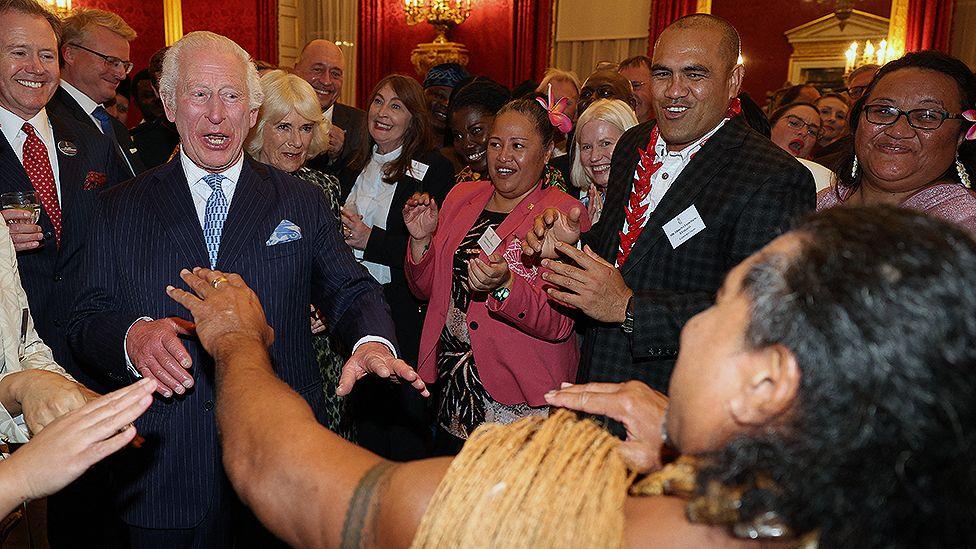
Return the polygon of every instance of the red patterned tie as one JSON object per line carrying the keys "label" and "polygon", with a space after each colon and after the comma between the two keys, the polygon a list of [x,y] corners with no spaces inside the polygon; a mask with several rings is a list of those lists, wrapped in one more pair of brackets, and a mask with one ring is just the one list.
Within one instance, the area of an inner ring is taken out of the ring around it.
{"label": "red patterned tie", "polygon": [[660,169],[663,163],[655,162],[655,147],[658,136],[657,128],[655,127],[646,150],[637,149],[640,159],[637,169],[632,192],[625,209],[627,231],[619,231],[619,245],[616,263],[618,267],[622,267],[641,233],[647,220],[649,204],[643,204],[650,192],[652,176]]}
{"label": "red patterned tie", "polygon": [[36,192],[41,205],[48,215],[53,225],[57,245],[60,245],[62,227],[61,222],[61,212],[56,189],[54,176],[47,149],[42,140],[36,134],[35,129],[30,123],[25,123],[22,128],[27,137],[23,148],[23,164],[29,178]]}

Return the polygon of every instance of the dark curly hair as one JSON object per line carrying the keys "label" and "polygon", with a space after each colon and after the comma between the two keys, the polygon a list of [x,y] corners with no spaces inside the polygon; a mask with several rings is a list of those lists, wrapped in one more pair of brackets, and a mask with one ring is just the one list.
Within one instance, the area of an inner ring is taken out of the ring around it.
{"label": "dark curly hair", "polygon": [[[916,68],[929,70],[941,73],[951,78],[957,85],[964,110],[976,108],[976,78],[963,61],[932,49],[908,54],[883,66],[874,77],[859,100],[852,107],[848,118],[852,136],[856,135],[864,105],[874,88],[881,79],[901,69]],[[838,177],[841,185],[855,190],[860,185],[861,169],[855,177],[851,175],[855,154],[853,139],[852,144],[845,158],[839,166]],[[976,142],[964,140],[958,151],[959,158],[971,176],[976,176]],[[961,182],[954,165],[949,165],[940,179]],[[961,131],[965,132],[973,125],[970,121],[962,120]]]}
{"label": "dark curly hair", "polygon": [[465,107],[473,108],[483,115],[495,115],[511,98],[511,94],[507,88],[492,80],[484,77],[476,77],[468,82],[455,88],[451,96],[448,110],[451,116],[456,111]]}
{"label": "dark curly hair", "polygon": [[[726,486],[744,487],[740,519],[749,520],[773,510],[798,533],[818,531],[820,547],[976,547],[976,470],[971,461],[976,449],[976,296],[976,240],[952,224],[911,211],[888,207],[855,208],[838,206],[802,221],[795,231],[802,239],[796,254],[772,256],[751,267],[742,286],[753,304],[744,343],[754,350],[780,344],[793,353],[802,374],[795,402],[786,420],[745,433],[707,460],[698,480],[702,488],[714,480]],[[773,480],[773,490],[757,477]]]}

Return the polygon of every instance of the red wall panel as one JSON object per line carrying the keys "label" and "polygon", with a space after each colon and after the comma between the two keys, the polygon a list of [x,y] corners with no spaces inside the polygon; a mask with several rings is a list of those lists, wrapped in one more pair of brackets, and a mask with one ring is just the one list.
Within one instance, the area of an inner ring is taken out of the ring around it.
{"label": "red wall panel", "polygon": [[[488,76],[511,87],[514,54],[513,45],[513,0],[481,0],[475,3],[470,18],[450,32],[449,39],[463,43],[469,51],[470,60],[467,69],[474,74]],[[418,43],[432,41],[436,33],[432,26],[426,23],[407,25],[402,0],[379,0],[378,12],[383,16],[382,26],[383,40],[380,62],[381,74],[400,73],[414,77],[422,82],[423,76],[417,74],[410,60],[411,53]],[[364,86],[371,89],[375,82],[361,82]],[[370,93],[368,89],[359,91],[361,96]]]}
{"label": "red wall panel", "polygon": [[[712,0],[712,14],[726,19],[739,31],[742,41],[742,51],[746,64],[746,75],[744,88],[760,105],[764,105],[766,92],[778,89],[785,83],[792,49],[784,34],[788,30],[833,12],[833,2],[819,2],[814,0],[766,1],[744,2],[740,0]],[[855,9],[883,16],[890,17],[891,0],[860,0],[855,3]],[[785,10],[783,4],[789,3],[789,7]]]}

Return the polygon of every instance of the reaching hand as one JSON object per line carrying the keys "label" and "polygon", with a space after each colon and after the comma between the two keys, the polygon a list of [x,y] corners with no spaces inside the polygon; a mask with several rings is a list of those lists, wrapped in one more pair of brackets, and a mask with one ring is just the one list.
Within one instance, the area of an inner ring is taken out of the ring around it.
{"label": "reaching hand", "polygon": [[435,200],[428,193],[416,193],[408,199],[403,209],[404,222],[412,238],[421,241],[425,241],[431,237],[437,228],[438,224],[438,207]]}
{"label": "reaching hand", "polygon": [[50,423],[47,427],[0,465],[3,483],[14,487],[20,500],[34,499],[53,494],[77,478],[95,463],[125,446],[136,436],[136,430],[132,424],[150,405],[155,384],[151,379],[144,379],[132,385],[96,399]]}
{"label": "reaching hand", "polygon": [[662,465],[661,451],[663,446],[662,427],[669,399],[638,380],[624,383],[594,383],[575,385],[564,383],[560,390],[547,393],[544,398],[551,405],[597,415],[603,415],[623,423],[627,433],[626,441],[619,446],[620,454],[631,463],[639,473],[645,474],[660,469]]}
{"label": "reaching hand", "polygon": [[343,367],[336,392],[337,396],[344,396],[350,393],[355,383],[369,373],[376,375],[383,378],[388,378],[395,382],[401,379],[408,382],[425,397],[431,396],[425,384],[416,371],[402,360],[395,358],[390,350],[386,345],[376,342],[368,342],[359,346]]}
{"label": "reaching hand", "polygon": [[314,305],[310,305],[310,310],[311,332],[314,334],[318,334],[326,331],[327,326],[321,312],[316,309]]}
{"label": "reaching hand", "polygon": [[170,397],[173,393],[182,394],[193,385],[193,378],[186,371],[193,365],[190,356],[180,339],[179,335],[193,335],[193,324],[176,316],[152,321],[139,320],[130,327],[126,340],[126,353],[138,372],[144,377],[154,379],[157,383],[156,391],[166,398]]}
{"label": "reaching hand", "polygon": [[41,370],[26,370],[12,375],[24,376],[24,383],[19,383],[15,397],[20,402],[24,417],[30,432],[37,434],[59,417],[83,406],[88,402],[95,399],[98,395],[82,385],[57,373]]}
{"label": "reaching hand", "polygon": [[550,259],[543,260],[542,265],[552,271],[541,274],[544,280],[556,286],[547,290],[549,296],[562,304],[577,308],[594,320],[611,323],[624,323],[629,300],[633,293],[621,276],[620,271],[586,246],[583,252],[571,245],[560,242],[556,246],[556,251],[572,260],[577,266]]}
{"label": "reaching hand", "polygon": [[333,124],[330,128],[328,136],[328,144],[326,152],[331,159],[336,159],[342,151],[344,144],[346,132],[341,128]]}
{"label": "reaching hand", "polygon": [[481,292],[491,292],[511,282],[511,274],[507,262],[499,254],[495,253],[489,257],[490,263],[485,263],[479,256],[468,260],[468,284],[471,290]]}
{"label": "reaching hand", "polygon": [[523,254],[530,256],[540,253],[542,258],[550,258],[557,257],[554,250],[557,242],[563,242],[573,246],[579,241],[581,230],[581,224],[580,219],[583,212],[577,207],[573,207],[567,215],[555,208],[548,208],[535,218],[533,228],[527,233],[523,246]]}
{"label": "reaching hand", "polygon": [[263,309],[256,295],[237,274],[223,272],[198,267],[191,271],[185,269],[180,272],[181,278],[192,288],[192,293],[168,285],[166,291],[169,296],[189,310],[195,320],[197,337],[208,353],[216,359],[223,354],[236,348],[241,340],[259,341],[266,349],[274,342],[274,331],[267,323]]}

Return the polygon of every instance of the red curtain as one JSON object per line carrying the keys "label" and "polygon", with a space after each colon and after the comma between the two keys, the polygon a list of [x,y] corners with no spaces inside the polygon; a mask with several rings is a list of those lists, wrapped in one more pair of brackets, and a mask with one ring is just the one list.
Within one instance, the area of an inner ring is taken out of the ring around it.
{"label": "red curtain", "polygon": [[553,2],[549,0],[538,1],[534,0],[514,0],[513,5],[514,25],[514,56],[511,82],[513,86],[530,79],[538,81],[542,76],[549,63],[553,10]]}
{"label": "red curtain", "polygon": [[384,2],[376,0],[363,0],[359,2],[358,29],[358,42],[356,50],[356,67],[357,83],[356,104],[361,106],[367,104],[368,96],[373,86],[389,72],[383,67],[383,49],[385,25]]}
{"label": "red curtain", "polygon": [[257,0],[257,45],[255,59],[265,60],[274,65],[278,64],[278,19],[277,0]]}
{"label": "red curtain", "polygon": [[661,33],[666,27],[678,18],[695,13],[697,9],[697,0],[652,0],[651,5],[649,25],[648,56],[652,56],[654,44]]}
{"label": "red curtain", "polygon": [[933,49],[949,53],[954,0],[909,0],[908,7],[906,42],[906,52]]}

